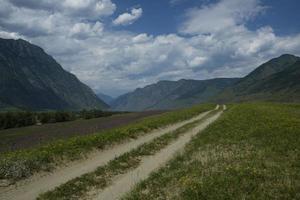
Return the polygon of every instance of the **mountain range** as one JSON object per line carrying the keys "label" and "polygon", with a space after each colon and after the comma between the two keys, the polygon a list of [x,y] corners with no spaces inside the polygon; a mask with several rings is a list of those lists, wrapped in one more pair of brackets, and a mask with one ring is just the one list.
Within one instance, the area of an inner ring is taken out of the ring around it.
{"label": "mountain range", "polygon": [[15,108],[19,109],[40,110],[70,110],[93,109],[109,109],[124,111],[165,110],[186,107],[196,104],[208,102],[222,103],[250,101],[268,101],[291,102],[300,102],[300,58],[293,55],[285,54],[279,57],[273,59],[261,65],[246,76],[241,78],[218,78],[206,80],[193,80],[183,79],[176,81],[161,81],[133,91],[114,99],[100,92],[96,95],[89,87],[78,80],[76,76],[66,71],[49,55],[41,48],[26,41],[21,39],[16,40],[10,39],[0,39],[0,110]]}
{"label": "mountain range", "polygon": [[260,66],[243,78],[220,78],[208,80],[190,80],[168,81],[161,81],[155,84],[149,85],[143,88],[136,89],[135,91],[128,93],[117,98],[112,105],[113,109],[118,110],[127,110],[138,111],[145,110],[168,109],[179,108],[206,102],[220,102],[224,103],[248,101],[269,101],[292,102],[300,102],[300,58],[293,55],[285,54],[265,63]]}
{"label": "mountain range", "polygon": [[43,49],[24,40],[20,39],[16,40],[10,39],[0,39],[0,109],[9,108],[14,108],[36,110],[69,110],[92,109],[103,109],[108,107],[108,105],[98,98],[90,88],[78,80],[76,76],[64,70],[52,57],[45,53]]}
{"label": "mountain range", "polygon": [[161,81],[155,84],[150,85],[143,88],[139,88],[132,92],[121,96],[116,99],[112,104],[113,109],[123,111],[159,110],[172,109],[186,107],[196,104],[206,102],[218,94],[226,88],[235,84],[239,79],[237,78],[218,78],[220,79],[202,80],[187,80],[183,79],[178,81]]}

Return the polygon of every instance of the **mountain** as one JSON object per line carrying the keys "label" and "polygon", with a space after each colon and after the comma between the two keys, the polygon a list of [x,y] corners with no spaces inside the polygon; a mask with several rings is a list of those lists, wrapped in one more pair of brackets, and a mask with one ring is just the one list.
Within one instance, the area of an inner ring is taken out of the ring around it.
{"label": "mountain", "polygon": [[300,102],[300,58],[294,55],[284,54],[282,56],[272,59],[258,67],[246,76],[239,79],[222,79],[198,80],[161,81],[155,84],[149,85],[143,88],[139,88],[132,92],[121,96],[114,101],[112,105],[113,109],[118,110],[140,111],[145,110],[171,109],[184,107],[199,103],[208,102],[224,102],[257,101],[268,101],[291,102]]}
{"label": "mountain", "polygon": [[260,66],[239,81],[233,86],[223,91],[223,92],[215,98],[219,101],[229,102],[244,101],[268,100],[275,101],[283,101],[287,102],[296,101],[300,101],[299,94],[300,77],[299,72],[300,68],[299,66],[300,58],[293,55],[285,54],[265,63]]}
{"label": "mountain", "polygon": [[257,92],[258,90],[262,95],[263,93],[262,99],[271,100],[275,100],[285,102],[300,102],[300,60],[295,63],[294,64],[289,66],[285,69],[279,72],[268,77],[262,81],[258,83],[253,87],[253,91]]}
{"label": "mountain", "polygon": [[132,92],[121,96],[116,99],[111,106],[114,110],[129,111],[155,110],[162,109],[171,109],[185,107],[200,103],[205,102],[222,91],[227,87],[231,86],[239,80],[234,78],[230,79],[224,78],[217,78],[219,79],[203,80],[187,80],[183,79],[178,81],[161,81],[155,84],[149,85],[143,88],[139,88]]}
{"label": "mountain", "polygon": [[0,107],[13,107],[37,110],[66,110],[91,109],[95,108],[100,109],[108,107],[103,101],[99,99],[89,87],[82,83],[72,74],[66,71],[50,56],[45,53],[43,49],[24,40],[0,39]]}
{"label": "mountain", "polygon": [[110,105],[114,100],[114,98],[105,94],[101,93],[97,93],[97,96],[107,104]]}

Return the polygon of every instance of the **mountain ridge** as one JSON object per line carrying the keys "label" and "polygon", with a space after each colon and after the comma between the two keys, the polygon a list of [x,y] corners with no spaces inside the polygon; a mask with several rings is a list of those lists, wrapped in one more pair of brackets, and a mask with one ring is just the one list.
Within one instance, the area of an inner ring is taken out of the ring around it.
{"label": "mountain ridge", "polygon": [[[199,80],[183,79],[176,81],[160,81],[154,84],[147,85],[143,88],[139,88],[133,91],[123,95],[116,99],[112,105],[113,109],[139,111],[144,110],[167,109],[181,108],[199,103],[211,102],[220,103],[225,103],[247,101],[275,101],[296,102],[300,102],[300,58],[290,54],[284,54],[260,65],[247,75],[241,78],[224,78],[204,80]],[[228,82],[223,82],[228,79]]]}
{"label": "mountain ridge", "polygon": [[0,68],[2,73],[0,75],[0,101],[4,105],[23,109],[42,110],[61,110],[94,109],[101,109],[109,107],[101,100],[100,100],[88,86],[79,81],[77,77],[63,69],[59,63],[52,57],[47,54],[43,49],[24,40],[20,39],[16,40],[10,39],[4,39],[0,38]]}
{"label": "mountain ridge", "polygon": [[[267,93],[271,92],[276,93],[276,90],[273,88],[276,87],[276,82],[272,81],[272,77],[280,76],[280,73],[283,72],[291,67],[296,63],[300,61],[300,58],[296,56],[288,54],[284,54],[272,59],[264,63],[258,67],[250,73],[244,77],[232,87],[226,89],[220,94],[216,97],[216,101],[229,102],[247,101],[254,100],[275,100],[279,98]],[[287,76],[283,76],[281,75],[283,79],[288,80],[290,79]],[[285,84],[281,85],[286,89],[291,89]],[[300,83],[300,77],[298,74],[298,82],[296,79],[295,82]],[[265,90],[265,85],[269,85],[268,90]],[[274,99],[269,97],[274,96]],[[282,100],[285,98],[281,98]],[[285,100],[288,101],[288,99]]]}
{"label": "mountain ridge", "polygon": [[[213,96],[224,88],[232,84],[238,80],[238,78],[215,78],[217,79],[203,80],[195,80],[183,79],[176,81],[160,81],[154,84],[149,85],[142,88],[138,88],[132,92],[126,94],[119,97],[113,102],[112,106],[114,110],[140,111],[144,110],[165,109],[171,109],[185,107],[189,106],[209,100]],[[202,91],[201,94],[194,92],[198,90]],[[212,87],[211,91],[207,91],[208,87]]]}
{"label": "mountain ridge", "polygon": [[60,64],[40,47],[21,39],[16,40],[0,38],[0,110],[9,108],[40,110],[69,110],[92,109],[107,109],[110,104],[113,110],[128,111],[161,110],[175,109],[189,106],[200,103],[212,102],[223,103],[247,101],[277,101],[296,102],[300,101],[300,58],[290,54],[284,54],[278,57],[272,59],[260,65],[247,75],[241,78],[218,78],[203,80],[181,79],[177,81],[169,81],[165,80],[136,89],[115,99],[101,93],[96,94],[86,85],[78,80],[76,76],[64,70]]}

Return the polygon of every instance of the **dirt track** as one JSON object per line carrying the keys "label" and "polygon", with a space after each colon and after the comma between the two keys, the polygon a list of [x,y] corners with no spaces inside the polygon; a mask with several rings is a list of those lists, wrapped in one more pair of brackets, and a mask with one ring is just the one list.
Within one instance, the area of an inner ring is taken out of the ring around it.
{"label": "dirt track", "polygon": [[179,138],[173,143],[169,145],[156,154],[152,156],[143,158],[142,164],[137,168],[131,171],[116,179],[112,185],[99,192],[97,196],[94,197],[94,200],[116,200],[121,198],[125,194],[131,190],[134,186],[136,184],[140,181],[147,178],[151,172],[165,164],[169,160],[179,151],[183,149],[186,144],[191,140],[192,136],[194,136],[207,127],[211,123],[218,119],[218,118],[223,112],[219,112],[201,123],[196,127]]}
{"label": "dirt track", "polygon": [[50,174],[40,174],[35,176],[31,178],[20,182],[13,186],[8,187],[0,189],[0,199],[3,200],[8,199],[21,200],[25,199],[27,200],[34,199],[40,194],[49,190],[51,190],[63,183],[89,172],[94,171],[98,167],[105,164],[116,157],[137,147],[142,144],[150,141],[157,137],[174,130],[186,124],[200,119],[204,117],[209,112],[205,112],[191,119],[171,125],[167,127],[162,129],[156,130],[144,136],[142,136],[136,139],[116,146],[104,151],[99,152],[95,152],[90,155],[88,159],[75,162],[71,163],[67,166],[57,170]]}

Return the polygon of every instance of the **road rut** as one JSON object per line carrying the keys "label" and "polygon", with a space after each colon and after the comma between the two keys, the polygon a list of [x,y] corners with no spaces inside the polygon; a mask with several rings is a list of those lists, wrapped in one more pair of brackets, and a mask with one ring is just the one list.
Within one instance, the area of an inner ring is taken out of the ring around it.
{"label": "road rut", "polygon": [[222,110],[211,117],[207,119],[191,130],[186,133],[180,137],[174,142],[163,149],[155,155],[143,158],[141,165],[137,168],[125,174],[116,180],[114,182],[112,185],[99,192],[98,195],[93,198],[95,200],[115,200],[121,198],[125,194],[131,190],[138,182],[147,178],[151,172],[157,169],[162,166],[174,156],[178,151],[182,150],[187,143],[191,140],[191,138],[207,127],[211,123],[218,119],[222,112]]}
{"label": "road rut", "polygon": [[155,130],[149,133],[134,140],[120,144],[114,146],[106,150],[101,151],[97,151],[90,154],[87,159],[81,160],[74,162],[70,163],[69,165],[55,170],[51,173],[40,173],[28,179],[21,181],[14,185],[4,188],[0,188],[0,199],[3,200],[12,200],[10,199],[19,200],[25,200],[35,199],[42,193],[52,190],[56,187],[70,180],[82,175],[93,171],[97,169],[97,167],[102,166],[117,157],[137,147],[154,139],[167,133],[175,130],[182,126],[192,122],[200,119],[207,115],[210,112],[208,111],[190,119],[168,126],[164,128]]}

